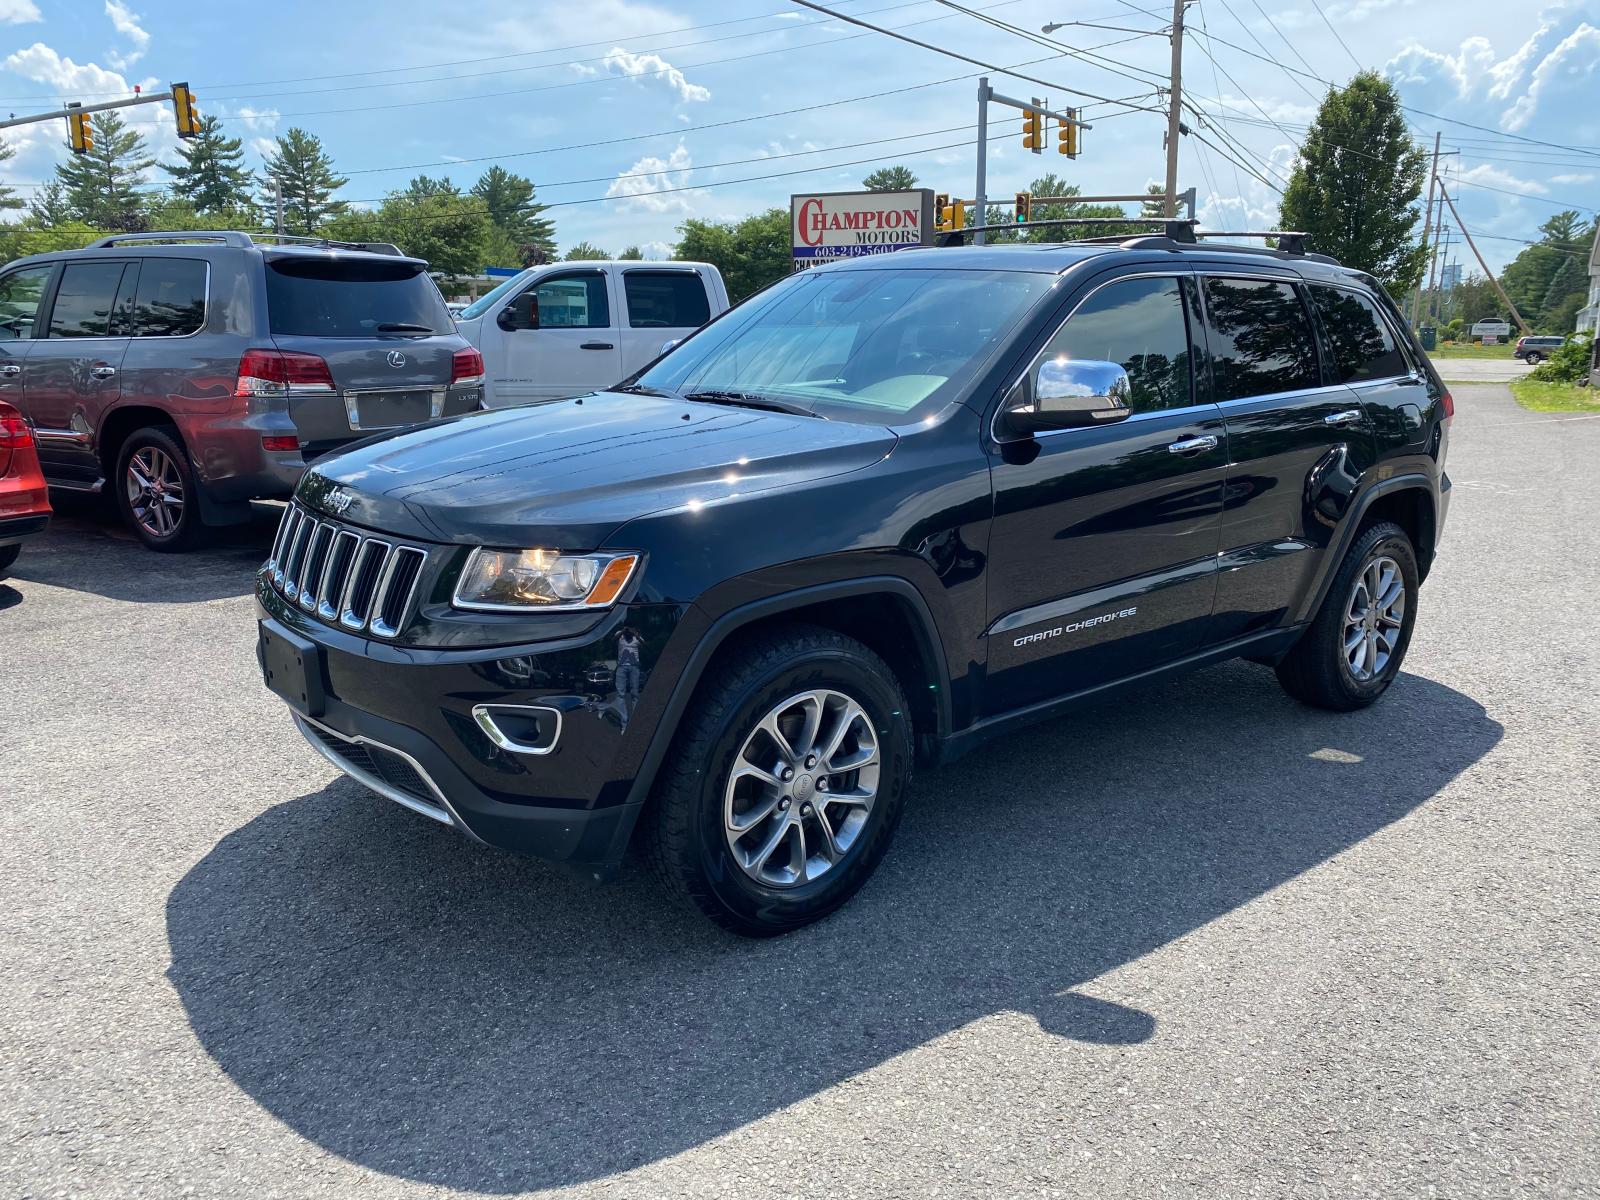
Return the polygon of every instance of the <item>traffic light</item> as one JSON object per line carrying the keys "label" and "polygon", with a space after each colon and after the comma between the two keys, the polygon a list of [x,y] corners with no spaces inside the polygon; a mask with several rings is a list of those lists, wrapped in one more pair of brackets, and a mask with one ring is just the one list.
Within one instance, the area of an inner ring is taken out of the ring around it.
{"label": "traffic light", "polygon": [[950,211],[950,198],[948,194],[938,193],[934,197],[935,221],[935,229],[944,230],[949,228],[952,215]]}
{"label": "traffic light", "polygon": [[[81,112],[68,114],[70,148],[73,153],[81,155],[91,153],[94,146],[92,123],[89,114]],[[78,104],[72,104],[67,107],[78,108]]]}
{"label": "traffic light", "polygon": [[1023,191],[1015,194],[1015,221],[1020,224],[1031,220],[1031,212],[1032,198],[1031,193]]}
{"label": "traffic light", "polygon": [[952,221],[950,227],[956,230],[960,230],[966,228],[966,213],[968,202],[958,199],[953,202],[952,209]]}
{"label": "traffic light", "polygon": [[201,116],[194,97],[187,83],[175,83],[170,87],[176,116],[177,133],[180,138],[191,139],[197,137],[200,131]]}
{"label": "traffic light", "polygon": [[[1024,109],[1023,128],[1023,146],[1034,153],[1041,153],[1044,142],[1043,121],[1043,114],[1035,108]],[[1040,104],[1036,97],[1033,103]]]}
{"label": "traffic light", "polygon": [[1061,123],[1058,133],[1058,152],[1073,158],[1077,158],[1079,151],[1079,128],[1076,122],[1078,115],[1078,110],[1074,108],[1065,109],[1067,115],[1071,120]]}

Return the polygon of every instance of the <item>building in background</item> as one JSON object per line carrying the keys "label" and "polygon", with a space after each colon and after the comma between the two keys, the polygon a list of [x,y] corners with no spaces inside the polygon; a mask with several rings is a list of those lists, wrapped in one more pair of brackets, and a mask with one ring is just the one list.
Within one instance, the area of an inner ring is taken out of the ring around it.
{"label": "building in background", "polygon": [[1594,243],[1591,248],[1588,267],[1589,279],[1589,288],[1586,306],[1578,312],[1575,327],[1577,331],[1587,331],[1594,333],[1600,330],[1600,226],[1597,226]]}
{"label": "building in background", "polygon": [[1443,269],[1440,280],[1440,291],[1448,293],[1462,282],[1462,264],[1458,262],[1446,263]]}

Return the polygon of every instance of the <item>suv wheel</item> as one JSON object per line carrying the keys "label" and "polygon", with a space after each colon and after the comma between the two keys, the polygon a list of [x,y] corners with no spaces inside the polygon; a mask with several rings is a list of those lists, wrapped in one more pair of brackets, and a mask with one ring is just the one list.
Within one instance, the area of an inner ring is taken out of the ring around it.
{"label": "suv wheel", "polygon": [[1531,366],[1536,366],[1543,361],[1543,357],[1542,353],[1535,351],[1530,351],[1524,357],[1524,361]]}
{"label": "suv wheel", "polygon": [[723,927],[748,936],[771,936],[799,928],[836,910],[866,882],[884,854],[900,819],[909,779],[913,745],[908,706],[890,667],[867,647],[834,631],[794,625],[743,644],[697,692],[656,784],[650,856],[663,883]]}
{"label": "suv wheel", "polygon": [[1276,669],[1280,683],[1291,696],[1311,706],[1337,711],[1351,711],[1372,704],[1388,687],[1400,670],[1415,622],[1418,573],[1414,550],[1406,532],[1393,522],[1378,522],[1363,531],[1347,554],[1313,623]]}
{"label": "suv wheel", "polygon": [[195,545],[201,533],[196,476],[176,432],[158,426],[138,430],[126,440],[118,456],[116,495],[122,515],[146,546],[157,551],[182,551]]}

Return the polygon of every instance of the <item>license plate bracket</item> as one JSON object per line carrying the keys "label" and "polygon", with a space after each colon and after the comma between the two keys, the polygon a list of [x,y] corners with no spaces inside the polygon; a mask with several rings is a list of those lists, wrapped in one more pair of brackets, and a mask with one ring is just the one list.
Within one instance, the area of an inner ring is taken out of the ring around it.
{"label": "license plate bracket", "polygon": [[345,398],[347,420],[353,431],[377,431],[424,423],[438,416],[442,398],[432,389],[398,389],[347,390]]}
{"label": "license plate bracket", "polygon": [[326,699],[323,683],[323,661],[321,647],[271,622],[264,620],[258,623],[258,659],[266,686],[302,715],[315,718],[323,715]]}

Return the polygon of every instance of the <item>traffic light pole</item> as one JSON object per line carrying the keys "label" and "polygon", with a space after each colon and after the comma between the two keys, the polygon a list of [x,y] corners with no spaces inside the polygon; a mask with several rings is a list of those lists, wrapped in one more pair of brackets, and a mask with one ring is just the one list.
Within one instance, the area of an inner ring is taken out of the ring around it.
{"label": "traffic light pole", "polygon": [[68,118],[74,115],[93,113],[173,100],[173,92],[167,91],[148,95],[142,95],[132,99],[77,106],[53,111],[0,121],[0,129],[51,120]]}
{"label": "traffic light pole", "polygon": [[[977,152],[974,205],[979,226],[987,225],[986,203],[987,171],[987,137],[988,105],[992,102],[1044,117],[1050,117],[1065,125],[1072,125],[1083,131],[1093,127],[1068,113],[1051,110],[1035,102],[1027,102],[994,92],[985,76],[979,78],[978,93]],[[984,244],[984,234],[981,229],[974,234],[974,245]]]}

